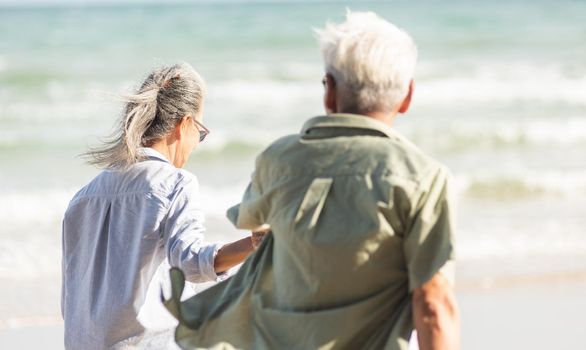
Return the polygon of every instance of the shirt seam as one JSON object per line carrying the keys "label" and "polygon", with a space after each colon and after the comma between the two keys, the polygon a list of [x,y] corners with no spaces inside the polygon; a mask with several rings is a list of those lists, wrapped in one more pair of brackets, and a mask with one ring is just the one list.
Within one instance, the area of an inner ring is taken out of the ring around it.
{"label": "shirt seam", "polygon": [[106,194],[87,194],[81,195],[72,200],[71,205],[74,205],[81,200],[91,198],[103,198],[122,197],[139,194],[154,194],[159,196],[167,201],[169,201],[164,191],[152,190],[154,191],[134,191],[118,193]]}

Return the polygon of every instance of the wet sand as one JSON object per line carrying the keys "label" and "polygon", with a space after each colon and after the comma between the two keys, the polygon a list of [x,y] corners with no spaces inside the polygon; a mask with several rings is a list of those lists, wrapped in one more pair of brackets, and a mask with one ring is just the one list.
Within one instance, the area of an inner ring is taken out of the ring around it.
{"label": "wet sand", "polygon": [[[539,350],[554,349],[575,349],[584,347],[582,335],[586,330],[586,324],[583,319],[583,315],[586,311],[586,273],[578,272],[570,272],[546,275],[525,276],[486,280],[468,281],[457,284],[457,294],[462,320],[462,350],[525,349]],[[36,299],[28,302],[42,305],[39,315],[32,317],[19,314],[15,299],[3,298],[4,305],[0,306],[1,310],[13,312],[11,318],[3,311],[3,318],[0,322],[0,343],[2,348],[19,349],[43,349],[50,350],[63,349],[63,327],[59,311],[59,299],[54,298],[57,285],[45,283],[40,285],[45,292],[37,294]]]}

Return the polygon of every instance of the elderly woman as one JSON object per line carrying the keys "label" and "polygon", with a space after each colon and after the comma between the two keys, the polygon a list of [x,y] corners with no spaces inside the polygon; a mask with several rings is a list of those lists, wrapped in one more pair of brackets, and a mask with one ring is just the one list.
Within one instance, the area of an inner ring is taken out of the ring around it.
{"label": "elderly woman", "polygon": [[185,63],[157,69],[148,76],[136,94],[124,97],[127,103],[118,134],[102,148],[90,151],[91,163],[105,169],[74,196],[66,212],[63,223],[63,265],[62,311],[65,322],[65,346],[69,349],[99,349],[132,346],[144,341],[146,330],[136,318],[145,302],[146,291],[159,265],[165,261],[183,270],[189,282],[216,281],[232,267],[242,262],[255,249],[252,238],[248,237],[226,245],[205,243],[204,238],[204,217],[198,193],[198,181],[194,175],[182,169],[192,152],[205,138],[209,131],[202,123],[205,89],[204,81],[192,67]]}

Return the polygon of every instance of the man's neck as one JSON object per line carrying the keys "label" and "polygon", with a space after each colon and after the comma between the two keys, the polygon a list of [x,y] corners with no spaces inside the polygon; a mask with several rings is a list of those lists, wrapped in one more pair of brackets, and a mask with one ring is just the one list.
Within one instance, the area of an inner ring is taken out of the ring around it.
{"label": "man's neck", "polygon": [[377,120],[385,124],[390,127],[392,127],[395,119],[398,113],[397,112],[393,112],[375,111],[363,113],[358,112],[341,111],[336,113],[345,113],[358,114],[372,118]]}
{"label": "man's neck", "polygon": [[392,127],[397,114],[397,113],[382,112],[376,111],[372,111],[374,112],[369,112],[362,114],[382,122],[387,125],[387,126]]}

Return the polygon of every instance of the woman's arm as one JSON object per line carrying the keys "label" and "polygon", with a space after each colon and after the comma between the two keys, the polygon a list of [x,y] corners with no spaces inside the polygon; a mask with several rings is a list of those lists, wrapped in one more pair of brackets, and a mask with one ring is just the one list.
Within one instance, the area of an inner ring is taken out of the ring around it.
{"label": "woman's arm", "polygon": [[250,253],[257,249],[266,234],[270,232],[270,228],[268,225],[264,225],[254,230],[253,229],[251,236],[239,240],[225,245],[219,249],[214,261],[214,268],[216,273],[220,274],[241,263],[247,258]]}
{"label": "woman's arm", "polygon": [[243,262],[254,249],[252,243],[252,237],[247,237],[231,243],[226,244],[219,249],[214,261],[214,268],[216,273],[219,274],[225,272],[231,268]]}

